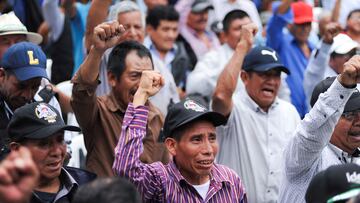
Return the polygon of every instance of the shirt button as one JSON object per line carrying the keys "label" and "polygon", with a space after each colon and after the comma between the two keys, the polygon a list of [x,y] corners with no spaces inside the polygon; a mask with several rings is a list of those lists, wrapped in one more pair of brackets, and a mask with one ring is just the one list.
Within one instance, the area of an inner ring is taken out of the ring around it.
{"label": "shirt button", "polygon": [[340,99],[343,99],[345,97],[342,95],[340,95]]}
{"label": "shirt button", "polygon": [[271,176],[274,172],[272,171],[270,171]]}
{"label": "shirt button", "polygon": [[325,115],[327,114],[322,115],[324,116],[324,118],[328,117]]}
{"label": "shirt button", "polygon": [[270,190],[267,190],[267,193],[270,193]]}

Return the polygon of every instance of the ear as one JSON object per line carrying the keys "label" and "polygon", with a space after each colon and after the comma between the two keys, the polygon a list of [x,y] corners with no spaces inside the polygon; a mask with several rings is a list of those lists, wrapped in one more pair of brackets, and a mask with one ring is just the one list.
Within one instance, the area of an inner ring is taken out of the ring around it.
{"label": "ear", "polygon": [[5,69],[4,68],[0,68],[0,81],[3,81],[5,78],[6,74],[5,73]]}
{"label": "ear", "polygon": [[245,71],[242,70],[240,74],[240,76],[244,84],[246,84],[249,79],[249,74]]}
{"label": "ear", "polygon": [[108,82],[111,88],[112,86],[112,88],[115,87],[117,80],[116,76],[110,71],[108,71],[107,74],[108,78]]}
{"label": "ear", "polygon": [[20,144],[16,142],[12,142],[9,144],[11,151],[17,151],[19,149],[20,145]]}
{"label": "ear", "polygon": [[165,145],[167,149],[173,157],[174,156],[176,155],[177,144],[177,141],[173,138],[166,138],[165,143]]}

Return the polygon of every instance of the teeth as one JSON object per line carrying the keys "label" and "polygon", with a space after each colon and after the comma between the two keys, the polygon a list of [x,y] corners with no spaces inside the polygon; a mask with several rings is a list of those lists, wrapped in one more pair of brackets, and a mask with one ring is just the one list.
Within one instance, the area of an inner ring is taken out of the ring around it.
{"label": "teeth", "polygon": [[211,161],[201,161],[198,163],[205,164],[211,164],[213,162]]}

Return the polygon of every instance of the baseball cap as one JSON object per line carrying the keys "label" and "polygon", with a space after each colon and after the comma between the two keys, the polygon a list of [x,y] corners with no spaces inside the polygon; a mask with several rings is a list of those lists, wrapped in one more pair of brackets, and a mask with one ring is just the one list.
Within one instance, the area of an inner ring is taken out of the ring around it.
{"label": "baseball cap", "polygon": [[80,128],[75,126],[66,125],[57,109],[50,105],[46,103],[42,102],[35,102],[33,103],[27,104],[15,110],[15,111],[8,125],[7,130],[9,137],[12,141],[18,141],[24,138],[36,139],[40,139],[48,137],[52,135],[57,132],[64,130],[75,131],[80,131]]}
{"label": "baseball cap", "polygon": [[4,69],[11,70],[19,81],[23,81],[37,77],[47,78],[46,67],[46,57],[44,53],[40,47],[30,42],[21,42],[13,45],[4,53],[3,58],[1,62],[1,65]]}
{"label": "baseball cap", "polygon": [[313,22],[314,21],[312,7],[306,3],[301,1],[299,1],[291,4],[291,6],[293,13],[294,17],[293,18],[293,22],[296,24],[300,24],[304,23]]}
{"label": "baseball cap", "polygon": [[196,0],[192,3],[191,8],[191,12],[196,13],[198,13],[208,9],[214,9],[213,5],[207,0]]}
{"label": "baseball cap", "polygon": [[[313,107],[317,100],[320,94],[326,92],[328,88],[329,88],[336,78],[336,76],[332,77],[329,77],[323,80],[315,86],[315,87],[312,93],[310,103],[311,107]],[[344,111],[345,112],[351,112],[360,109],[360,93],[357,91],[350,96],[350,97],[345,106]]]}
{"label": "baseball cap", "polygon": [[222,114],[216,112],[210,111],[205,107],[194,100],[188,98],[173,105],[169,110],[167,115],[165,119],[164,127],[163,131],[165,138],[171,137],[174,130],[179,128],[187,124],[197,120],[207,120],[213,123],[215,127],[221,125],[225,124],[227,120]]}
{"label": "baseball cap", "polygon": [[28,41],[36,44],[40,44],[41,43],[43,39],[41,35],[37,33],[32,32],[28,32],[27,29],[21,22],[14,13],[15,12],[11,12],[9,13],[0,15],[0,36],[16,34],[22,34],[26,35]]}
{"label": "baseball cap", "polygon": [[357,42],[353,41],[348,35],[341,33],[340,34],[339,34],[333,39],[333,43],[330,49],[330,53],[342,54],[346,54],[355,48],[359,47],[358,46]]}
{"label": "baseball cap", "polygon": [[359,194],[360,192],[360,166],[356,164],[351,163],[344,164],[331,166],[325,170],[318,173],[311,181],[307,189],[305,197],[307,203],[319,203],[328,202],[328,203],[346,200]]}
{"label": "baseball cap", "polygon": [[276,51],[268,47],[262,46],[256,46],[250,50],[244,58],[243,69],[244,70],[248,72],[252,71],[263,72],[276,68],[278,68],[282,71],[290,75],[290,71],[284,66],[280,60],[280,58]]}

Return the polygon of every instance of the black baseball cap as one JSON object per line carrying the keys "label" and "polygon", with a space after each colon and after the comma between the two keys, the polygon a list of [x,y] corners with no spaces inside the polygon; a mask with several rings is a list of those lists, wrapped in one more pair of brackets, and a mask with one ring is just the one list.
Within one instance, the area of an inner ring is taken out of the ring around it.
{"label": "black baseball cap", "polygon": [[[326,92],[328,88],[329,88],[336,78],[336,76],[332,77],[329,77],[323,80],[316,85],[312,93],[311,99],[310,102],[311,107],[313,107],[317,100],[320,94]],[[351,95],[344,108],[344,112],[351,112],[360,109],[360,93],[357,91]]]}
{"label": "black baseball cap", "polygon": [[346,164],[336,165],[331,166],[325,170],[318,173],[311,181],[308,187],[306,192],[305,199],[307,203],[314,203],[335,202],[347,200],[351,198],[360,194],[360,166],[351,162]]}
{"label": "black baseball cap", "polygon": [[192,3],[191,8],[191,12],[195,13],[199,13],[206,10],[210,9],[214,9],[214,8],[210,1],[206,0],[196,0]]}
{"label": "black baseball cap", "polygon": [[253,48],[252,48],[247,54],[244,59],[243,68],[244,71],[249,72],[253,71],[260,72],[264,72],[272,69],[277,68],[286,73],[286,74],[290,74],[290,72],[282,63],[279,56],[276,51],[268,47],[262,46],[257,46]]}
{"label": "black baseball cap", "polygon": [[24,138],[36,139],[40,139],[48,137],[52,135],[57,132],[64,130],[75,131],[82,131],[79,127],[74,126],[66,125],[57,109],[50,105],[46,103],[42,102],[35,102],[33,103],[27,104],[15,110],[15,111],[8,125],[7,130],[9,137],[11,141],[18,141]]}
{"label": "black baseball cap", "polygon": [[165,138],[171,137],[174,130],[182,127],[185,125],[198,120],[205,120],[209,121],[213,123],[215,127],[221,125],[225,124],[227,120],[222,114],[216,112],[210,111],[205,107],[197,102],[191,99],[186,99],[182,101],[173,105],[169,110],[167,115],[165,119],[164,127],[163,131]]}

